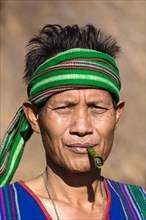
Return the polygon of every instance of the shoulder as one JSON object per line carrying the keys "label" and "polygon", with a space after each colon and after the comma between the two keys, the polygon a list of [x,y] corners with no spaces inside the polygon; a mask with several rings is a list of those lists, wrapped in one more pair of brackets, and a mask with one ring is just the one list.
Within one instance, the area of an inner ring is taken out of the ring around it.
{"label": "shoulder", "polygon": [[145,219],[146,217],[145,209],[146,203],[146,192],[144,188],[143,187],[130,184],[128,184],[117,182],[116,181],[105,178],[105,184],[109,195],[111,200],[111,206],[112,206],[117,209],[121,209],[121,212],[126,213],[124,214],[128,216],[130,215],[136,217],[134,216],[138,217],[133,219]]}
{"label": "shoulder", "polygon": [[127,194],[127,196],[130,195],[131,192],[133,196],[136,197],[139,195],[141,195],[143,199],[146,195],[146,190],[141,186],[134,185],[130,184],[127,184],[119,182],[109,179],[105,178],[105,183],[106,181],[109,190],[114,190],[112,191],[116,192],[120,194],[121,192],[123,196],[124,193],[125,197]]}
{"label": "shoulder", "polygon": [[1,188],[0,189],[0,195],[4,200],[4,202],[6,202],[5,198],[10,199],[9,201],[12,200],[10,201],[14,200],[13,201],[19,200],[20,203],[21,201],[22,200],[20,198],[24,199],[25,197],[24,198],[25,193],[27,196],[27,192],[23,186],[23,181],[19,181],[21,182],[16,182],[12,184],[7,185]]}
{"label": "shoulder", "polygon": [[[18,182],[16,182],[16,183],[5,186],[1,188],[0,189],[0,200],[2,205],[0,207],[0,211],[2,214],[3,217],[4,215],[6,219],[8,219],[13,216],[16,215],[14,216],[18,216],[20,215],[19,210],[19,198],[18,194],[21,192],[21,188]],[[12,209],[13,215],[11,212]]]}
{"label": "shoulder", "polygon": [[15,194],[19,191],[21,191],[21,188],[19,183],[17,182],[14,183],[9,185],[3,186],[5,187],[0,188],[0,198],[3,199],[1,198],[5,199],[3,198],[8,197],[10,196],[10,198],[13,194],[13,193]]}
{"label": "shoulder", "polygon": [[22,187],[23,182],[21,180],[20,182],[16,182],[12,184],[10,184],[1,188],[0,189],[0,199],[2,200],[3,206],[8,206],[6,207],[11,209],[11,206],[13,206],[13,204],[16,204],[20,206],[23,201],[27,199],[27,194],[28,194],[26,190]]}
{"label": "shoulder", "polygon": [[19,181],[21,182],[16,182],[12,184],[0,188],[0,201],[2,205],[1,207],[0,205],[0,213],[2,213],[2,216],[6,218],[3,219],[21,219],[33,219],[34,214],[36,216],[38,217],[35,219],[45,219],[44,214],[41,209],[41,208],[35,199],[27,189],[27,188],[24,183],[25,182]]}

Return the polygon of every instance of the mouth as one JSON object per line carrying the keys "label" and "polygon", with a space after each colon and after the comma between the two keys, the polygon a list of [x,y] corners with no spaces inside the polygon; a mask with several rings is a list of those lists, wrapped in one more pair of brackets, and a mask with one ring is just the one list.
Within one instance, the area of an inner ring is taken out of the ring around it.
{"label": "mouth", "polygon": [[76,153],[87,154],[88,154],[87,147],[93,147],[93,148],[97,146],[97,144],[89,143],[74,143],[72,144],[66,145],[67,148],[72,151]]}

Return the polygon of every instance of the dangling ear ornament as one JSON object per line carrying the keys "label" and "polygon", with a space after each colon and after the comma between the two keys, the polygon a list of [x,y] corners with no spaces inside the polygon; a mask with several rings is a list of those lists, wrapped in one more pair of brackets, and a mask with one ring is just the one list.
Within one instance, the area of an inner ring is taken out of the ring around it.
{"label": "dangling ear ornament", "polygon": [[101,156],[96,152],[95,151],[93,148],[94,147],[87,147],[87,150],[91,157],[92,156],[94,160],[95,167],[100,168],[103,166],[104,162],[102,158],[103,157],[99,157]]}

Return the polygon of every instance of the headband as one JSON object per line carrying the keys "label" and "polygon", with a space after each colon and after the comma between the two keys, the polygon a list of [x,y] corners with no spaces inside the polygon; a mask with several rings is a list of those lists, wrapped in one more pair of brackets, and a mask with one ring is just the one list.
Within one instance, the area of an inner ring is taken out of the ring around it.
{"label": "headband", "polygon": [[[73,89],[90,88],[94,88],[103,89],[109,91],[117,102],[120,97],[120,90],[121,86],[119,72],[114,59],[110,56],[104,53],[97,51],[89,49],[74,48],[58,54],[52,58],[48,59],[37,68],[33,74],[32,78],[28,85],[27,90],[29,99],[28,100],[38,106],[44,105],[50,96],[60,92],[69,90]],[[14,118],[7,129],[1,144],[0,151],[0,186],[4,186],[10,182],[17,168],[23,153],[24,148],[25,144],[32,134],[33,132],[31,127],[28,121],[22,108],[22,106],[17,112]]]}

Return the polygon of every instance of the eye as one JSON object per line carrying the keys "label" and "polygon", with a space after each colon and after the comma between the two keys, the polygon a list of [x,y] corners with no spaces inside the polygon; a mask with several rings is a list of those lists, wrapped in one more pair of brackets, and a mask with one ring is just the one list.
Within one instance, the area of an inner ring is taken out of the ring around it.
{"label": "eye", "polygon": [[108,109],[109,111],[109,108],[101,106],[94,105],[90,105],[90,107],[91,111],[97,114],[102,114],[106,112]]}
{"label": "eye", "polygon": [[70,113],[72,109],[72,106],[70,105],[66,105],[62,106],[59,106],[52,109],[58,113],[63,114],[65,114]]}

